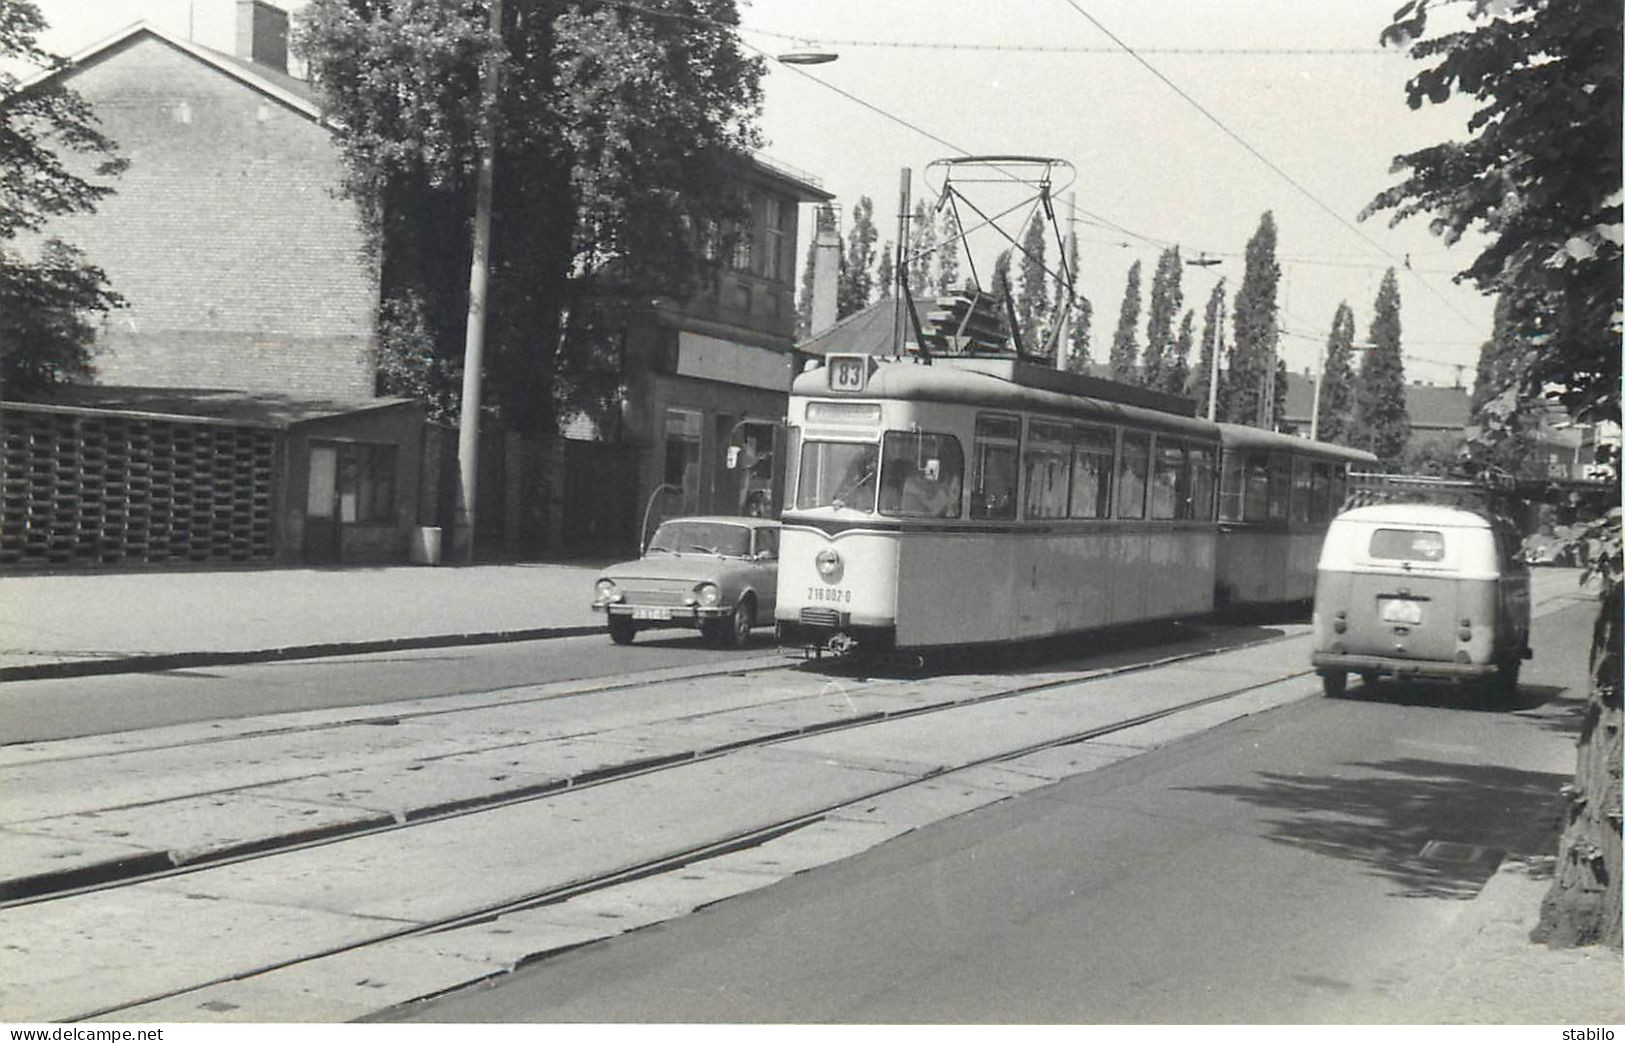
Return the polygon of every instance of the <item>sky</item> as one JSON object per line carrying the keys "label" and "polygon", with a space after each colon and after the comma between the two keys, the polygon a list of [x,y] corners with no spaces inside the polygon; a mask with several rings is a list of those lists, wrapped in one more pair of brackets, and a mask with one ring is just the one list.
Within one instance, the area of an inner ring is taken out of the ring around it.
{"label": "sky", "polygon": [[[1363,342],[1383,272],[1397,270],[1407,379],[1443,385],[1472,382],[1478,349],[1491,331],[1491,301],[1451,277],[1472,262],[1482,241],[1469,237],[1450,248],[1417,218],[1390,230],[1386,214],[1359,222],[1361,207],[1400,177],[1389,168],[1395,155],[1466,135],[1469,103],[1409,109],[1402,86],[1422,65],[1377,43],[1398,0],[1000,0],[740,0],[744,42],[768,59],[762,127],[768,156],[816,177],[849,215],[860,195],[872,198],[882,241],[896,239],[900,173],[909,169],[913,199],[933,199],[942,182],[939,160],[961,155],[1043,155],[1068,162],[1076,176],[1069,188],[1055,178],[1059,216],[1073,215],[1080,242],[1077,288],[1094,303],[1093,357],[1103,362],[1116,324],[1129,265],[1142,262],[1144,299],[1161,250],[1176,243],[1187,260],[1204,255],[1222,263],[1183,270],[1184,306],[1201,314],[1215,279],[1225,276],[1233,304],[1246,243],[1266,210],[1277,223],[1283,357],[1297,373],[1318,366],[1336,307],[1347,301]],[[142,18],[210,47],[232,48],[235,0],[37,0],[52,26],[45,45],[69,55]],[[989,183],[964,189],[983,210],[1012,205],[1024,196],[1009,186]],[[790,67],[772,59],[781,53],[813,47],[840,55],[832,64]],[[970,244],[985,277],[997,236],[984,230]],[[1000,224],[1019,239],[1025,208]],[[303,0],[278,0],[296,10]]]}

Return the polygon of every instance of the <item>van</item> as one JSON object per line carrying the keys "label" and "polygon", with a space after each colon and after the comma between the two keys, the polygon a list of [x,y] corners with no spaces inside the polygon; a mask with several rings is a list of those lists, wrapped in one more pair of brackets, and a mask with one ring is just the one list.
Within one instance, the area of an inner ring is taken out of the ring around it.
{"label": "van", "polygon": [[1509,523],[1474,511],[1437,505],[1409,503],[1360,507],[1340,514],[1330,523],[1318,563],[1313,619],[1315,641],[1312,662],[1329,697],[1342,696],[1350,671],[1369,684],[1381,677],[1450,679],[1485,682],[1497,696],[1509,697],[1516,692],[1521,661],[1531,657],[1528,641],[1530,613],[1529,573],[1519,554],[1519,536]]}

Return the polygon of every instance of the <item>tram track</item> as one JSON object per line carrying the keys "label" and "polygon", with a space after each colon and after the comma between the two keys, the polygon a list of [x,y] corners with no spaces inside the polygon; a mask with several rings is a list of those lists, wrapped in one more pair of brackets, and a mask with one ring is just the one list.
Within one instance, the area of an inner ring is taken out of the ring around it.
{"label": "tram track", "polygon": [[[857,802],[844,798],[794,816],[741,830],[582,879],[537,889],[501,902],[472,908],[355,942],[245,968],[212,979],[83,1012],[73,1020],[114,1019],[123,1013],[208,988],[404,939],[423,938],[555,904],[771,842],[821,822]],[[1256,690],[1307,676],[1309,670],[1301,670],[1080,730],[975,759],[920,778],[909,777],[863,794],[862,801],[871,801],[909,789],[927,780],[1014,762],[1039,752],[1102,739],[1199,708],[1223,702]],[[894,721],[940,713],[1065,687],[1078,681],[1048,681],[982,697],[971,702],[916,710],[884,719]],[[1216,653],[1193,653],[1115,669],[1089,679],[1145,672]],[[729,756],[748,748],[770,746],[792,736],[787,735],[759,743],[699,753],[689,761]],[[882,719],[873,718],[806,731],[800,734],[819,734],[870,727]],[[611,785],[633,777],[669,769],[672,765],[661,765],[599,780],[592,785]],[[395,829],[410,829],[430,820],[402,824]],[[481,814],[488,807],[456,813],[460,815]],[[1249,648],[1285,639],[1277,638],[1251,644]],[[251,857],[274,857],[286,851]]]}
{"label": "tram track", "polygon": [[[919,785],[1014,761],[1039,751],[1097,740],[1304,674],[1275,669],[1268,678],[1211,691],[1196,698],[1173,698],[1143,713],[1118,714],[1094,724],[1045,735],[1041,741],[1011,742],[998,751],[897,775],[892,769],[868,771],[860,788],[722,829],[698,828],[637,857],[611,857],[593,871],[555,876],[489,901],[470,900],[432,915],[402,917],[357,911],[365,919],[358,937],[313,937],[315,944],[299,944],[297,952],[266,953],[250,944],[220,960],[217,975],[198,975],[102,1003],[40,1012],[49,1020],[116,1019],[206,990],[406,940],[426,938],[528,910],[554,908],[579,897],[796,836],[859,803],[898,794]],[[375,830],[261,850],[6,903],[7,915],[49,924],[58,909],[72,912],[65,919],[116,923],[120,915],[96,911],[118,909],[129,895],[151,904],[155,895],[221,899],[230,889],[218,879],[277,875],[292,862],[315,857],[324,865],[344,865],[374,856],[380,847],[410,849],[424,830],[477,826],[477,817],[543,813],[548,801],[605,792],[606,798],[634,802],[667,788],[663,779],[711,762],[722,765],[764,756],[819,737],[862,736],[865,729],[914,725],[938,729],[942,715],[1002,713],[1011,700],[1054,697],[1070,705],[1090,702],[1063,689],[1147,674],[1212,656],[1252,651],[1291,638],[1273,637],[1237,648],[1191,650],[1101,669],[1042,674],[1023,684],[1006,677],[994,690],[886,713],[807,723],[743,742],[730,742],[656,763],[639,764],[527,797],[482,804],[400,822]],[[819,677],[827,685],[845,683],[855,699],[862,681]],[[797,753],[804,766],[824,763],[817,750]],[[374,855],[351,857],[347,851],[365,844]],[[795,789],[796,772],[786,770],[784,786]],[[964,677],[939,679],[964,684]],[[1117,688],[1141,688],[1138,681]]]}
{"label": "tram track", "polygon": [[[601,766],[568,777],[415,807],[397,815],[380,815],[344,825],[324,827],[306,833],[254,840],[184,858],[178,851],[154,851],[102,869],[30,879],[0,880],[0,910],[152,881],[169,880],[224,866],[231,866],[369,836],[384,835],[499,808],[518,806],[746,750],[766,748],[786,741],[992,703],[1087,682],[1141,672],[1222,653],[1290,639],[1288,634],[1216,648],[1193,650],[1112,667],[1086,670],[967,696],[906,707],[882,708],[771,730],[752,737]],[[545,694],[535,698],[390,715],[369,715],[303,727],[256,729],[230,736],[207,736],[193,743],[173,743],[139,748],[150,753],[233,741],[432,718],[494,707],[508,709],[536,702],[646,688],[664,681],[637,680]],[[683,673],[682,681],[769,674],[806,676],[799,661],[795,664],[769,663]],[[838,685],[848,695],[895,680],[855,677],[853,689],[844,688],[842,676],[821,675],[825,686]],[[251,786],[195,791],[180,799],[224,797],[256,788]],[[587,729],[555,736],[553,741],[602,736],[604,732]],[[115,813],[133,807],[159,807],[166,801],[97,809],[96,814]],[[520,748],[531,744],[517,742],[482,747],[482,754]],[[281,777],[279,783],[321,779],[330,772]],[[445,754],[421,759],[430,763],[460,754]],[[703,721],[715,713],[675,719]],[[750,708],[771,709],[774,700]],[[651,728],[670,721],[648,721]]]}

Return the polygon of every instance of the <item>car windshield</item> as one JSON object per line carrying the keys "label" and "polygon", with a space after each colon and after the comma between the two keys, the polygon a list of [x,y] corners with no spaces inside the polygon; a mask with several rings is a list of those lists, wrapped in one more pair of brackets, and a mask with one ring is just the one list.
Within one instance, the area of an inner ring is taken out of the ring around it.
{"label": "car windshield", "polygon": [[750,554],[750,527],[721,522],[682,520],[665,522],[658,527],[648,547],[648,552],[691,553],[705,553],[744,557]]}

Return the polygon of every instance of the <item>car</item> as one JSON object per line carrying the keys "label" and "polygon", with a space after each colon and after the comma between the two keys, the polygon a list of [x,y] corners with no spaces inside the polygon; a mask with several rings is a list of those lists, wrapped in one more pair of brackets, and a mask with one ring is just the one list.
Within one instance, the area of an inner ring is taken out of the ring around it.
{"label": "car", "polygon": [[732,647],[743,646],[756,624],[773,624],[777,589],[779,522],[771,519],[731,516],[692,516],[665,520],[658,526],[639,559],[609,566],[597,581],[592,609],[605,615],[610,639],[619,646],[631,643],[639,630],[659,628],[696,628],[711,642]]}

